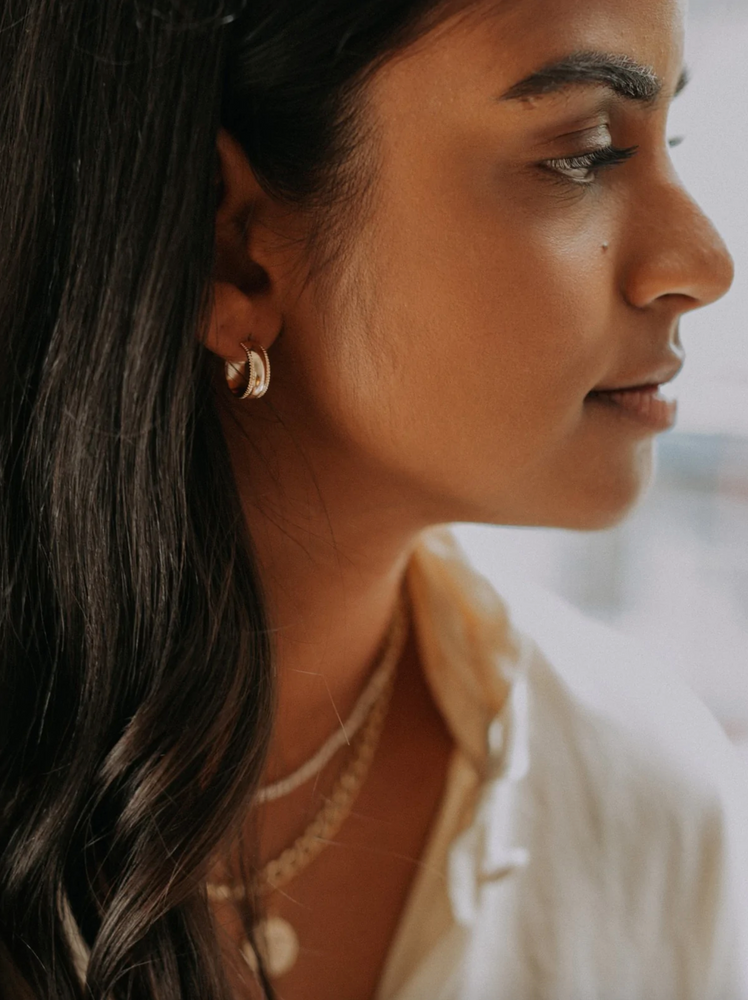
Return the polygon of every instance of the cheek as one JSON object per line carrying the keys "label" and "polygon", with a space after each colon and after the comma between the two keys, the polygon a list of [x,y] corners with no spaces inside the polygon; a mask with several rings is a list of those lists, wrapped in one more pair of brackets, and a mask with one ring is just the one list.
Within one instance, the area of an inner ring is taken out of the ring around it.
{"label": "cheek", "polygon": [[313,297],[301,296],[307,307],[285,343],[297,352],[287,363],[297,376],[288,390],[288,401],[306,434],[323,443],[328,455],[355,468],[355,479],[441,504],[437,520],[478,520],[585,528],[614,523],[637,498],[648,475],[649,443],[620,435],[591,418],[584,396],[609,373],[616,354],[615,299],[609,261],[598,244],[507,218],[502,228],[486,220],[451,217],[433,222],[433,211],[416,220],[400,213],[400,225],[383,226],[360,241],[339,279],[332,299],[312,306]]}
{"label": "cheek", "polygon": [[[453,438],[460,447],[483,440],[502,442],[514,464],[535,461],[540,453],[564,438],[580,419],[583,398],[604,372],[609,359],[608,276],[588,245],[580,247],[510,211],[492,220],[488,213],[459,212],[426,212],[406,225],[388,228],[384,256],[373,245],[370,259],[376,260],[376,286],[379,292],[375,340],[397,358],[396,383],[400,402],[393,400],[391,412],[402,419],[401,408],[409,410],[406,426],[411,434],[421,433],[428,444],[438,426],[441,449]],[[422,414],[422,425],[414,417],[414,411]]]}

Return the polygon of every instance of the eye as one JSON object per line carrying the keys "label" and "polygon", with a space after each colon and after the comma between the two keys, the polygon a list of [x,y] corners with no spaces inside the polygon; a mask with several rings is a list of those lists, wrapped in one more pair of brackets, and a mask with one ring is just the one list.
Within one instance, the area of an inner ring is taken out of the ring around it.
{"label": "eye", "polygon": [[668,139],[668,146],[671,148],[675,148],[681,145],[685,140],[685,136],[675,136]]}
{"label": "eye", "polygon": [[552,172],[577,185],[588,185],[594,182],[599,170],[621,164],[632,158],[636,154],[638,147],[620,148],[609,145],[586,153],[570,157],[551,159],[542,161],[541,166],[546,170]]}

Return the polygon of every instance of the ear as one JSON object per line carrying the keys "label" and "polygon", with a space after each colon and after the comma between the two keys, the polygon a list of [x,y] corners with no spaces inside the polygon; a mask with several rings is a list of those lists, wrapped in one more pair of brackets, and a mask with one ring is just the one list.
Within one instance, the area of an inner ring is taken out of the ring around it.
{"label": "ear", "polygon": [[206,347],[224,360],[243,362],[246,357],[241,345],[241,341],[252,340],[268,349],[278,335],[283,319],[279,290],[275,288],[257,238],[264,205],[269,199],[255,178],[243,149],[229,133],[221,128],[217,141],[220,166],[221,200],[216,214],[215,237],[216,244],[211,307],[203,342]]}

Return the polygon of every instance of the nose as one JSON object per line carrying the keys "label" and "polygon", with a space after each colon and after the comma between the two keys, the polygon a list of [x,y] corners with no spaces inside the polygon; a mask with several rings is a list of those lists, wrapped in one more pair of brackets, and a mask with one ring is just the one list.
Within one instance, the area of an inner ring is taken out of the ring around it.
{"label": "nose", "polygon": [[676,315],[710,304],[721,297],[729,290],[734,278],[733,260],[717,230],[676,178],[671,177],[651,189],[650,196],[640,201],[634,242],[630,246],[631,254],[624,280],[624,295],[631,306],[641,309],[657,306],[668,306]]}

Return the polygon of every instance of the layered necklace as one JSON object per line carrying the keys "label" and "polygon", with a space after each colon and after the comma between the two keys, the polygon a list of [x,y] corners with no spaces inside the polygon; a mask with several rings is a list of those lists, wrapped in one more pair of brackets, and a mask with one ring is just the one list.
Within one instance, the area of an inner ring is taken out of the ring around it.
{"label": "layered necklace", "polygon": [[[407,639],[408,619],[404,594],[398,603],[379,663],[346,721],[309,760],[291,774],[259,790],[254,800],[255,805],[271,802],[289,794],[319,774],[339,749],[348,744],[353,749],[350,759],[337,778],[331,792],[309,824],[296,840],[277,857],[267,862],[257,874],[253,891],[266,896],[288,884],[318,856],[336,835],[349,815],[369,772],[384,726],[394,686],[395,674]],[[300,947],[297,932],[288,921],[277,915],[269,915],[256,923],[252,933],[253,943],[246,939],[240,945],[241,955],[254,972],[258,969],[257,951],[261,955],[264,967],[271,978],[283,976],[295,965]],[[207,884],[208,899],[215,902],[241,902],[246,898],[247,888],[241,880]]]}

